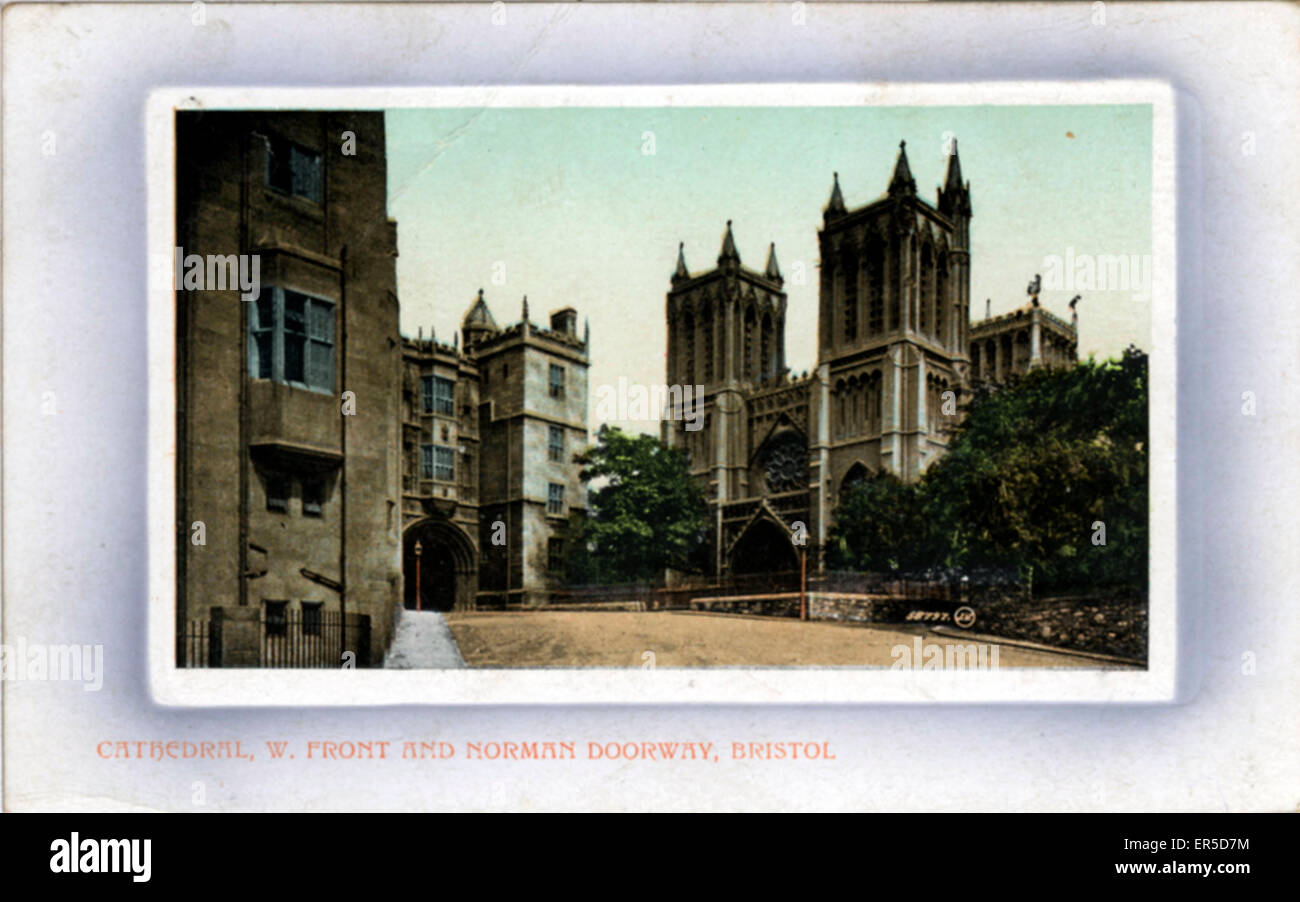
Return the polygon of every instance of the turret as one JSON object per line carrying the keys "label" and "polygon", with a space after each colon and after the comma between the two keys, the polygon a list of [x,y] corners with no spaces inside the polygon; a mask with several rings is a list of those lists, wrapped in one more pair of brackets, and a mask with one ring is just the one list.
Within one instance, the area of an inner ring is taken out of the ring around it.
{"label": "turret", "polygon": [[824,211],[824,220],[828,221],[833,218],[844,215],[847,212],[840,186],[838,180],[838,172],[833,172],[833,184],[830,197],[827,205]]}
{"label": "turret", "polygon": [[916,195],[916,183],[911,173],[905,149],[906,141],[901,141],[899,153],[895,168],[889,187],[888,192],[891,197],[911,195]]}
{"label": "turret", "polygon": [[485,300],[483,290],[479,289],[476,299],[465,313],[462,323],[462,333],[464,337],[464,345],[466,349],[496,334],[499,330],[497,325]]}
{"label": "turret", "polygon": [[783,278],[780,271],[775,252],[775,246],[774,242],[770,244],[769,253],[764,273],[765,277],[774,281],[778,284],[783,284]]}

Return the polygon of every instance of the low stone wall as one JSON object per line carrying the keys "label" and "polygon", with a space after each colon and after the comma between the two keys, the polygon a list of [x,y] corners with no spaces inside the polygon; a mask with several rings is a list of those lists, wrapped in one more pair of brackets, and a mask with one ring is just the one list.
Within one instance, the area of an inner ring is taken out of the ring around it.
{"label": "low stone wall", "polygon": [[796,594],[793,598],[730,597],[718,598],[691,598],[687,603],[687,610],[721,613],[742,614],[799,618],[800,606],[799,598]]}
{"label": "low stone wall", "polygon": [[976,606],[976,623],[970,628],[975,632],[992,634],[1013,639],[1022,639],[1063,648],[1145,660],[1147,653],[1148,612],[1145,594],[1127,590],[1117,590],[1112,594],[1081,596],[1056,596],[1025,600],[1018,595],[982,599]]}
{"label": "low stone wall", "polygon": [[882,623],[953,624],[953,614],[961,606],[960,602],[937,599],[921,599],[891,595],[863,595],[844,593],[809,593],[809,619],[847,622]]}

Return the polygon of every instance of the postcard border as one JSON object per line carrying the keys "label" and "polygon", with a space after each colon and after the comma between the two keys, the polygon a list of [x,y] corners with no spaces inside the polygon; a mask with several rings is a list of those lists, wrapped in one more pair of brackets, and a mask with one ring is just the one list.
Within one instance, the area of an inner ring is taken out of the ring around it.
{"label": "postcard border", "polygon": [[[152,696],[160,705],[208,707],[450,705],[481,704],[778,704],[1175,702],[1178,666],[1177,471],[1177,127],[1175,91],[1165,81],[1124,79],[1086,82],[1046,81],[945,84],[758,84],[634,86],[506,86],[399,88],[162,88],[151,91],[145,109],[148,255],[148,666]],[[885,668],[751,668],[561,669],[384,671],[197,670],[174,667],[175,591],[175,318],[171,252],[175,242],[175,111],[187,109],[388,109],[405,107],[839,106],[1093,105],[1127,103],[1152,105],[1152,262],[1150,377],[1150,545],[1148,666],[1146,670],[1005,669],[997,671],[895,671]]]}

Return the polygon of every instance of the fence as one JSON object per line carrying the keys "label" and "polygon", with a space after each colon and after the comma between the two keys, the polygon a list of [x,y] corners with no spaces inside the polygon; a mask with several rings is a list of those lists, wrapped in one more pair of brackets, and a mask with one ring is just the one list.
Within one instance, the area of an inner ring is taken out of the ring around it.
{"label": "fence", "polygon": [[259,610],[255,621],[236,617],[227,621],[221,608],[214,608],[208,619],[194,619],[180,625],[177,636],[177,665],[184,668],[218,668],[226,666],[252,666],[266,668],[341,668],[344,650],[355,654],[354,665],[359,668],[370,667],[371,623],[369,616],[316,609],[291,610],[264,606]]}
{"label": "fence", "polygon": [[177,649],[179,666],[186,668],[217,668],[222,666],[222,624],[221,609],[216,609],[210,619],[195,619],[183,624],[178,635]]}
{"label": "fence", "polygon": [[261,667],[266,668],[338,668],[342,666],[342,649],[356,653],[356,667],[369,667],[370,619],[367,615],[349,614],[345,616],[339,612],[316,609],[274,611],[264,606],[261,613]]}
{"label": "fence", "polygon": [[[995,595],[1020,592],[1014,572],[992,571],[939,571],[908,574],[834,571],[808,576],[806,586],[801,586],[799,571],[783,571],[733,576],[721,581],[697,579],[666,587],[636,584],[573,587],[551,593],[550,604],[555,608],[635,602],[646,610],[703,610],[776,616],[800,616],[800,591],[806,587],[807,598],[818,597],[820,608],[862,607],[868,597],[872,598],[870,617],[884,620],[903,619],[917,605],[952,607]],[[842,616],[828,611],[825,616]]]}

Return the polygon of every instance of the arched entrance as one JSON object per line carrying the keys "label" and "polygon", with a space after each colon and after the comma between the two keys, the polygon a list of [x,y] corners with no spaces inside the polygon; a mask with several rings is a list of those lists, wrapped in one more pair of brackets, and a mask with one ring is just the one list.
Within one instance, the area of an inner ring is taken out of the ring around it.
{"label": "arched entrance", "polygon": [[734,546],[731,555],[731,572],[736,575],[771,572],[784,572],[798,569],[799,563],[789,534],[771,519],[761,518],[751,523]]}
{"label": "arched entrance", "polygon": [[846,473],[841,483],[841,494],[845,494],[861,483],[868,479],[869,475],[867,468],[860,462],[855,462]]}
{"label": "arched entrance", "polygon": [[[467,535],[456,525],[444,519],[431,518],[415,522],[405,530],[403,546],[404,606],[411,610],[417,609],[443,611],[472,609],[477,591],[477,567],[475,550]],[[417,585],[420,598],[417,602]]]}

